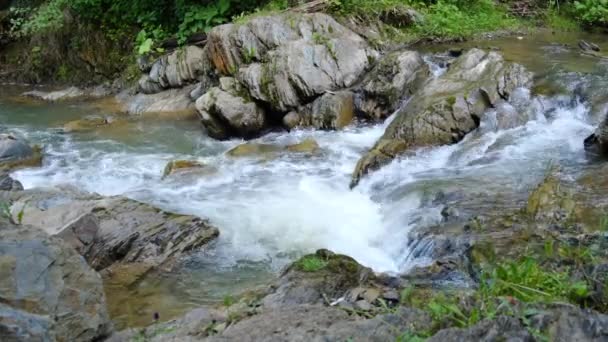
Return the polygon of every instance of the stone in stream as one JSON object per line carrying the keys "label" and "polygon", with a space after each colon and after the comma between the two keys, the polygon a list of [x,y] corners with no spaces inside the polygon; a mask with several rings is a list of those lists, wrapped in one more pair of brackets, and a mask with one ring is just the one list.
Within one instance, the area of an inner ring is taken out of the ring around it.
{"label": "stone in stream", "polygon": [[164,179],[170,176],[189,174],[190,175],[201,175],[210,174],[218,171],[214,168],[196,161],[190,160],[175,160],[169,162],[166,166],[163,172],[162,178]]}
{"label": "stone in stream", "polygon": [[256,103],[245,97],[243,97],[233,91],[225,91],[219,88],[213,88],[195,102],[202,122],[208,133],[213,138],[222,140],[232,137],[252,138],[258,136],[267,127],[267,120],[264,110]]}
{"label": "stone in stream", "polygon": [[116,127],[117,126],[126,124],[127,120],[115,118],[111,116],[87,116],[85,118],[68,122],[63,127],[63,131],[67,133],[78,133],[91,131],[102,128]]}
{"label": "stone in stream", "polygon": [[196,109],[194,105],[194,101],[191,99],[190,94],[197,85],[191,85],[178,89],[169,89],[153,94],[143,94],[145,93],[133,94],[128,91],[124,91],[116,96],[116,100],[121,108],[122,111],[132,115],[169,114],[175,117],[189,119],[196,117]]}
{"label": "stone in stream", "polygon": [[496,52],[487,52],[477,49],[472,49],[458,58],[443,75],[426,83],[422,89],[412,96],[406,105],[400,109],[394,121],[389,125],[384,134],[370,151],[360,159],[352,175],[351,187],[356,186],[362,177],[374,170],[378,169],[409,150],[416,148],[457,143],[469,133],[479,127],[482,117],[487,110],[492,108],[500,101],[507,100],[517,88],[531,86],[532,74],[528,72],[520,65],[507,62]]}
{"label": "stone in stream", "polygon": [[314,139],[306,139],[301,142],[296,144],[286,145],[255,143],[245,143],[237,146],[227,152],[227,155],[234,157],[238,157],[275,156],[282,152],[297,153],[302,153],[313,154],[319,151],[320,147]]}
{"label": "stone in stream", "polygon": [[600,124],[594,133],[588,137],[584,141],[584,146],[586,151],[594,153],[600,155],[604,157],[608,156],[608,112],[604,120]]}
{"label": "stone in stream", "polygon": [[58,188],[54,189],[36,189],[5,194],[12,203],[12,211],[15,216],[22,212],[22,223],[41,229],[53,236],[61,237],[80,253],[95,270],[107,270],[106,274],[121,274],[121,267],[131,270],[127,273],[137,274],[130,280],[135,281],[154,267],[167,266],[176,258],[191,251],[199,250],[218,237],[219,231],[206,220],[196,217],[165,212],[149,205],[122,197],[103,197],[69,188]]}
{"label": "stone in stream", "polygon": [[12,178],[9,174],[5,173],[0,173],[0,190],[3,191],[21,191],[24,189],[22,184],[18,181]]}
{"label": "stone in stream", "polygon": [[428,66],[418,52],[414,51],[397,51],[389,54],[381,59],[371,72],[364,78],[362,86],[358,87],[356,98],[356,104],[357,110],[365,116],[365,118],[376,121],[384,119],[391,115],[398,108],[402,101],[415,93],[430,77],[430,71]]}
{"label": "stone in stream", "polygon": [[112,90],[104,85],[97,86],[97,87],[82,89],[75,87],[70,87],[65,89],[54,91],[45,91],[35,90],[23,93],[22,96],[30,97],[35,99],[52,102],[63,101],[86,98],[90,99],[106,97],[112,94]]}
{"label": "stone in stream", "polygon": [[11,134],[0,134],[0,169],[5,170],[9,170],[24,167],[39,166],[42,161],[42,155],[40,147],[31,147],[26,141]]}
{"label": "stone in stream", "polygon": [[28,226],[16,226],[0,223],[0,341],[81,341],[86,342],[100,339],[111,333],[111,323],[107,311],[101,277],[87,265],[84,259],[73,250],[67,243],[56,237],[51,237],[39,230]]}

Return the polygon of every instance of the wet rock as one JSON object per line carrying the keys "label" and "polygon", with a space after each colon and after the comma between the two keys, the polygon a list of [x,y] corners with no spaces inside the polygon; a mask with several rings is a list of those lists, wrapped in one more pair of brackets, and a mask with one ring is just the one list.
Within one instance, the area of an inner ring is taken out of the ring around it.
{"label": "wet rock", "polygon": [[364,114],[367,119],[374,120],[381,120],[386,118],[392,114],[397,109],[403,100],[409,97],[418,90],[429,77],[430,73],[428,66],[424,61],[419,53],[414,51],[401,51],[388,54],[378,64],[366,77],[361,88],[357,92],[357,97],[356,106],[358,111]]}
{"label": "wet rock", "polygon": [[69,243],[97,270],[116,268],[122,265],[135,265],[139,269],[147,270],[168,263],[183,254],[203,248],[219,235],[219,231],[206,220],[196,217],[165,212],[146,204],[121,197],[112,197],[106,198],[66,188],[57,189],[34,189],[14,194],[12,198],[12,211],[14,215],[23,210],[23,223],[43,230],[53,236],[59,236]]}
{"label": "wet rock", "polygon": [[537,220],[563,221],[566,220],[575,214],[576,206],[576,202],[574,201],[572,192],[562,183],[558,176],[558,169],[553,169],[530,195],[527,202],[526,213]]}
{"label": "wet rock", "polygon": [[3,191],[20,191],[24,189],[22,184],[18,181],[11,178],[9,174],[5,173],[0,173],[0,190]]}
{"label": "wet rock", "polygon": [[0,134],[0,169],[7,170],[23,167],[39,166],[42,161],[42,154],[39,147],[31,147],[26,141],[11,134]]}
{"label": "wet rock", "polygon": [[422,147],[457,143],[479,126],[483,114],[501,100],[508,100],[513,92],[520,87],[529,87],[533,76],[520,65],[506,62],[497,52],[487,52],[477,49],[472,49],[458,58],[444,75],[429,82],[409,100],[407,104],[398,111],[397,116],[374,147],[358,163],[352,177],[351,187],[355,187],[364,175],[385,165],[396,157],[411,149]]}
{"label": "wet rock", "polygon": [[320,148],[317,142],[313,139],[306,139],[301,142],[296,144],[288,145],[263,144],[261,143],[248,143],[242,144],[228,151],[227,154],[232,157],[243,157],[266,156],[272,156],[282,152],[301,153],[316,153]]}
{"label": "wet rock", "polygon": [[[310,116],[311,125],[318,129],[334,130],[344,128],[353,122],[354,116],[354,94],[350,91],[340,91],[333,93],[328,93],[315,100],[312,105]],[[307,117],[303,119],[307,122]]]}
{"label": "wet rock", "polygon": [[187,173],[189,174],[194,173],[199,174],[210,173],[216,170],[197,161],[185,160],[175,160],[168,163],[164,169],[162,177],[163,179],[170,176],[178,174],[183,174]]}
{"label": "wet rock", "polygon": [[578,43],[579,48],[583,51],[588,52],[590,51],[599,52],[600,50],[599,46],[596,44],[588,42],[584,40],[580,40]]}
{"label": "wet rock", "polygon": [[377,52],[370,48],[365,40],[327,15],[320,13],[293,16],[289,14],[278,15],[255,18],[243,25],[229,24],[214,28],[209,35],[209,49],[211,58],[217,70],[226,75],[236,75],[254,99],[267,103],[272,110],[281,113],[285,113],[297,108],[329,90],[336,90],[352,86],[359,77],[370,65],[370,60],[377,56]]}
{"label": "wet rock", "polygon": [[264,111],[259,105],[247,98],[242,97],[217,88],[213,88],[196,101],[196,106],[203,124],[211,137],[218,139],[226,139],[230,137],[236,137],[251,138],[260,134],[266,127],[267,123]]}
{"label": "wet rock", "polygon": [[122,120],[109,116],[104,117],[100,116],[89,116],[82,119],[71,121],[65,124],[63,127],[64,132],[69,133],[87,132],[102,128],[108,128],[108,127],[121,125],[126,123],[126,120]]}
{"label": "wet rock", "polygon": [[214,83],[213,67],[210,62],[207,48],[201,48],[191,45],[172,52],[163,56],[153,63],[148,75],[143,76],[139,83],[140,92],[147,94],[155,94],[165,89],[174,88],[180,88],[186,85],[198,82],[210,85]]}
{"label": "wet rock", "polygon": [[456,219],[460,216],[459,213],[459,212],[456,208],[447,206],[442,209],[441,214],[445,222],[450,221]]}
{"label": "wet rock", "polygon": [[[374,277],[373,272],[368,268],[362,266],[353,259],[347,256],[334,254],[325,250],[320,250],[316,254],[305,257],[291,265],[283,274],[276,285],[276,289],[263,300],[264,307],[275,308],[299,304],[311,304],[322,303],[326,300],[334,300],[342,296],[349,290],[364,284]],[[318,258],[322,264],[321,269],[307,270],[302,261],[306,258]]]}
{"label": "wet rock", "polygon": [[89,98],[89,99],[105,97],[111,95],[112,91],[110,88],[102,85],[96,87],[83,89],[75,87],[71,87],[56,91],[42,91],[36,90],[23,93],[22,96],[34,98],[40,100],[52,102],[72,100],[82,98]]}
{"label": "wet rock", "polygon": [[299,114],[295,111],[291,111],[283,117],[282,122],[285,127],[290,130],[295,128],[301,125],[302,121],[302,118],[300,114]]}
{"label": "wet rock", "polygon": [[24,96],[30,97],[46,101],[50,101],[52,102],[56,101],[67,100],[81,97],[85,96],[85,91],[76,87],[71,87],[66,89],[55,91],[48,92],[35,90],[29,92],[23,93],[23,97]]}
{"label": "wet rock", "polygon": [[595,153],[602,156],[608,156],[608,114],[606,117],[600,124],[596,130],[595,133],[588,137],[584,141],[584,146],[586,151]]}
{"label": "wet rock", "polygon": [[2,300],[0,304],[0,341],[90,341],[105,337],[111,330],[111,323],[107,313],[101,277],[89,267],[81,256],[60,239],[50,237],[38,230],[27,226],[12,226],[4,224],[0,228],[0,285]]}
{"label": "wet rock", "polygon": [[171,89],[153,94],[139,94],[133,95],[128,92],[123,92],[116,97],[117,101],[124,107],[124,111],[133,115],[158,114],[171,113],[186,118],[192,118],[196,117],[196,109],[193,102],[190,97],[190,92],[197,86],[189,86],[179,89]]}

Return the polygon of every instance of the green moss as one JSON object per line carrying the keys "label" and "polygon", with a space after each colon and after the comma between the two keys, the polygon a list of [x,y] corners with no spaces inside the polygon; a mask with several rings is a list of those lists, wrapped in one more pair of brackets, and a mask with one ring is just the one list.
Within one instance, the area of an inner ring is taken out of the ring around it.
{"label": "green moss", "polygon": [[295,266],[300,270],[306,272],[316,272],[326,268],[328,266],[328,262],[324,260],[320,257],[316,255],[309,255],[302,258],[295,263]]}

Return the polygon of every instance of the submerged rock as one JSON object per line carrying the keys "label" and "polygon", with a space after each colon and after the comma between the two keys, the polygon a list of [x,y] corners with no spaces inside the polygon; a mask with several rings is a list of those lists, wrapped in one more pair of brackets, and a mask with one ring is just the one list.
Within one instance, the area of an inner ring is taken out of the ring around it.
{"label": "submerged rock", "polygon": [[112,92],[110,89],[104,86],[99,86],[94,88],[82,89],[75,87],[70,87],[62,90],[54,91],[41,91],[37,90],[26,92],[22,94],[23,96],[30,97],[41,100],[51,102],[71,100],[81,98],[99,98],[109,96]]}
{"label": "submerged rock", "polygon": [[193,173],[199,174],[210,173],[216,170],[199,162],[190,160],[175,160],[168,163],[164,169],[162,177],[163,179],[177,174],[195,174]]}
{"label": "submerged rock", "polygon": [[351,187],[355,187],[363,176],[385,165],[396,157],[411,149],[422,147],[456,143],[463,139],[467,134],[477,128],[486,110],[492,108],[500,101],[509,99],[514,90],[521,87],[529,87],[533,76],[520,65],[506,62],[497,52],[487,52],[477,49],[472,49],[458,58],[444,75],[429,82],[409,100],[407,104],[398,111],[397,116],[374,147],[358,163],[352,177]]}
{"label": "submerged rock", "polygon": [[71,121],[65,124],[63,127],[64,132],[69,133],[87,132],[101,128],[106,128],[124,124],[126,123],[126,120],[119,119],[109,116],[104,117],[100,116],[89,116],[82,119]]}
{"label": "submerged rock", "polygon": [[61,237],[85,257],[91,266],[97,270],[135,264],[141,269],[148,269],[165,264],[185,253],[200,249],[219,236],[219,231],[206,220],[196,217],[165,212],[149,205],[121,197],[102,197],[63,188],[65,189],[33,189],[12,195],[13,203],[12,208],[15,215],[22,211],[22,223],[39,228],[51,235]]}
{"label": "submerged rock", "polygon": [[273,155],[281,152],[304,153],[315,153],[321,148],[314,139],[306,139],[301,142],[296,144],[281,146],[283,145],[254,143],[246,143],[235,147],[227,152],[228,155],[234,157],[248,157],[268,155]]}
{"label": "submerged rock", "polygon": [[9,170],[22,167],[41,166],[42,158],[41,148],[37,147],[32,147],[24,140],[10,134],[0,134],[0,169]]}
{"label": "submerged rock", "polygon": [[0,291],[2,299],[0,305],[0,341],[93,341],[107,336],[111,330],[111,324],[107,311],[101,277],[88,266],[81,256],[59,238],[51,237],[36,229],[25,226],[14,226],[3,224],[0,228]]}

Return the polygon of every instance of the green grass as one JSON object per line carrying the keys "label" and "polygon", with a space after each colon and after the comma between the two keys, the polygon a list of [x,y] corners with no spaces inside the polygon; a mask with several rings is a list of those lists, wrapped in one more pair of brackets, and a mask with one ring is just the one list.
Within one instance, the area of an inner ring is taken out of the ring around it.
{"label": "green grass", "polygon": [[296,267],[301,270],[305,272],[315,272],[319,271],[323,269],[327,266],[327,262],[321,258],[315,255],[310,255],[304,257],[296,262]]}
{"label": "green grass", "polygon": [[580,24],[571,16],[553,10],[549,10],[546,14],[544,22],[547,27],[558,31],[562,31],[566,32],[577,31],[581,30]]}

